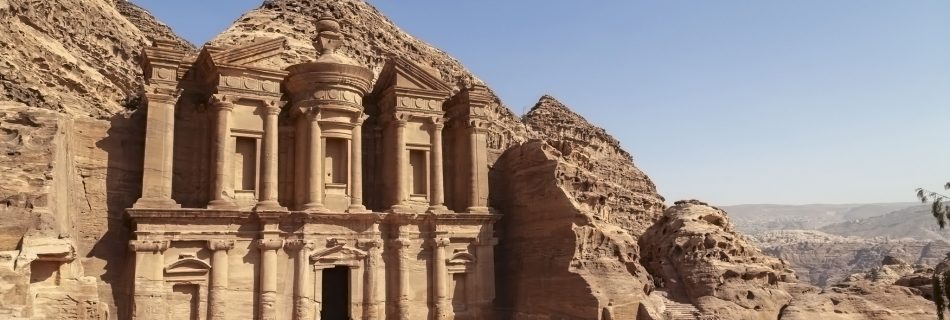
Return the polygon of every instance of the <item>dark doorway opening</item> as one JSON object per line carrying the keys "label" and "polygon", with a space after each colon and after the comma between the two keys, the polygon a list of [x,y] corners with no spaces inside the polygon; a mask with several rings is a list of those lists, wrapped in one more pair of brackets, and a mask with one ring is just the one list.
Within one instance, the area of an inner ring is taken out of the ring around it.
{"label": "dark doorway opening", "polygon": [[321,314],[321,319],[332,320],[350,320],[350,294],[349,290],[350,276],[349,268],[344,266],[336,266],[336,267],[324,270],[322,282],[322,298],[323,300]]}

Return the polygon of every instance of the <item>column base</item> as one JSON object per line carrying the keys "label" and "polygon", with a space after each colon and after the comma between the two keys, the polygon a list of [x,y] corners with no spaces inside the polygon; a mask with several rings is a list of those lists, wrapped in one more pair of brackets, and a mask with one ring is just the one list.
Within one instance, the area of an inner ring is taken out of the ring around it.
{"label": "column base", "polygon": [[488,207],[470,207],[465,210],[465,211],[469,213],[487,214],[491,212],[490,211]]}
{"label": "column base", "polygon": [[412,212],[412,207],[407,204],[396,204],[391,207],[388,211],[388,212],[393,213],[408,213]]}
{"label": "column base", "polygon": [[133,206],[134,209],[160,209],[176,209],[181,208],[181,205],[177,203],[171,198],[139,198]]}
{"label": "column base", "polygon": [[304,211],[313,212],[323,213],[330,212],[330,210],[325,207],[322,203],[309,203],[304,205],[303,209]]}
{"label": "column base", "polygon": [[372,212],[363,205],[351,205],[347,208],[346,212],[349,213],[367,213]]}
{"label": "column base", "polygon": [[229,199],[217,199],[209,202],[207,206],[208,209],[227,210],[233,210],[239,208],[236,203]]}
{"label": "column base", "polygon": [[432,205],[434,206],[430,206],[427,210],[427,213],[433,213],[438,214],[451,213],[453,212],[446,207],[447,206],[441,205]]}
{"label": "column base", "polygon": [[287,207],[283,207],[276,201],[271,200],[269,201],[264,201],[258,202],[254,208],[255,211],[287,211]]}

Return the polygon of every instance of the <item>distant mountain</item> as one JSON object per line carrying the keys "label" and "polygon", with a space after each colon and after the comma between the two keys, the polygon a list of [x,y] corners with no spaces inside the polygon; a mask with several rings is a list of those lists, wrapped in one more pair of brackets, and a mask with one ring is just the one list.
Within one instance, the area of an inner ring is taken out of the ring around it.
{"label": "distant mountain", "polygon": [[909,202],[905,203],[844,204],[777,205],[773,204],[751,204],[720,207],[726,211],[739,230],[747,234],[757,234],[762,232],[780,230],[817,230],[823,227],[839,223],[879,216],[892,212],[920,205],[919,203]]}
{"label": "distant mountain", "polygon": [[826,233],[844,236],[854,236],[869,239],[875,238],[894,239],[900,239],[904,238],[920,240],[943,240],[950,241],[950,230],[940,230],[935,220],[930,213],[930,205],[918,205],[895,211],[887,214],[837,223],[822,227],[818,230]]}

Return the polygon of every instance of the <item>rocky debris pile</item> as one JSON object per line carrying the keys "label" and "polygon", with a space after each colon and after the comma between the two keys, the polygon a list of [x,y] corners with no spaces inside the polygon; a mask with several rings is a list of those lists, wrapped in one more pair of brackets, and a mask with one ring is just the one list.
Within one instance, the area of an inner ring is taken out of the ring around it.
{"label": "rocky debris pile", "polygon": [[657,280],[657,286],[670,294],[672,300],[695,304],[702,312],[726,319],[775,319],[791,300],[791,294],[783,289],[783,283],[796,283],[795,274],[785,262],[765,255],[734,229],[723,211],[698,201],[678,201],[674,206],[667,209],[660,220],[646,231],[640,241],[642,255],[641,262]]}
{"label": "rocky debris pile", "polygon": [[659,218],[659,214],[665,206],[650,178],[634,165],[632,156],[620,147],[620,143],[603,129],[592,125],[585,119],[551,96],[545,95],[538,102],[523,118],[523,122],[543,140],[557,151],[557,155],[570,167],[559,171],[558,184],[574,198],[582,211],[591,213],[594,218],[620,226],[636,238]]}

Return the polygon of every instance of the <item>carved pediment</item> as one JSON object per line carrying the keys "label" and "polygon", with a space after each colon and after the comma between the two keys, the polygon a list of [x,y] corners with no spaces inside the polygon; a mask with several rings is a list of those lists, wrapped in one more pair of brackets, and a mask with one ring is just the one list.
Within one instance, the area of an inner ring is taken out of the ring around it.
{"label": "carved pediment", "polygon": [[342,244],[337,244],[325,249],[319,250],[311,254],[310,258],[313,263],[320,264],[341,264],[350,265],[365,258],[367,254],[365,251]]}
{"label": "carved pediment", "polygon": [[473,270],[476,260],[475,256],[466,251],[457,251],[446,263],[447,268],[450,273],[465,273],[470,272]]}
{"label": "carved pediment", "polygon": [[402,89],[412,92],[439,97],[447,97],[453,89],[439,77],[436,70],[424,67],[405,58],[395,57],[388,61],[381,72],[374,91],[376,93],[381,93],[391,88]]}
{"label": "carved pediment", "polygon": [[165,267],[165,276],[168,281],[200,281],[205,279],[207,274],[211,268],[209,264],[199,259],[191,257],[186,257],[173,262]]}

